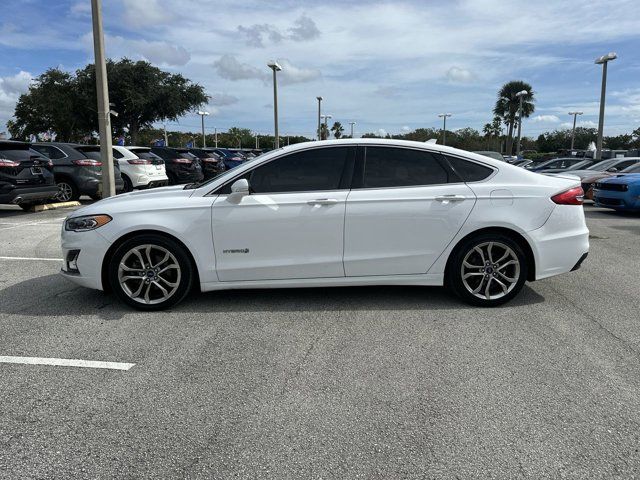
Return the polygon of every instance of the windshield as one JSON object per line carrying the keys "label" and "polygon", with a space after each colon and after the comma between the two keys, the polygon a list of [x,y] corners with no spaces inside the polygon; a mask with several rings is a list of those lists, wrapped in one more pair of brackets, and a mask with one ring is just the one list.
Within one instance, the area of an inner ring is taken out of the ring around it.
{"label": "windshield", "polygon": [[93,150],[77,149],[80,151],[88,158],[99,161],[101,160],[100,154],[100,150],[95,151]]}
{"label": "windshield", "polygon": [[604,171],[605,170],[618,161],[620,159],[611,159],[607,160],[601,161],[587,168],[586,170],[600,171]]}

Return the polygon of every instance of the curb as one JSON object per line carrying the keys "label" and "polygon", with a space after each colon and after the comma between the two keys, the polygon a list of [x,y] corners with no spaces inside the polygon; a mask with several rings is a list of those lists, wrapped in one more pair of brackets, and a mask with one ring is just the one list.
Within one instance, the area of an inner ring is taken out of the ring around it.
{"label": "curb", "polygon": [[48,204],[34,205],[30,210],[34,212],[40,212],[48,210],[78,206],[81,205],[79,201],[71,201],[67,202],[63,202],[53,203]]}

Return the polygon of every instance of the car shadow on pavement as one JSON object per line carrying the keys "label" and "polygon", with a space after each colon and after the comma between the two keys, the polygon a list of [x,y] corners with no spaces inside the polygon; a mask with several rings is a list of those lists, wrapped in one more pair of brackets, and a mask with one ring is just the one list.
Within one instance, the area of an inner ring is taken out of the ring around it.
{"label": "car shadow on pavement", "polygon": [[[232,290],[193,294],[171,310],[175,313],[245,312],[342,311],[394,310],[396,311],[470,309],[476,308],[462,302],[442,287],[389,286],[374,286],[370,287],[344,287],[322,288]],[[115,295],[80,287],[56,274],[31,279],[0,289],[0,313],[5,314],[36,316],[80,316],[96,315],[105,320],[118,320],[128,313],[138,312],[119,301]],[[543,302],[545,298],[526,284],[521,293],[509,303],[509,307],[527,306]],[[159,315],[156,311],[147,315]]]}

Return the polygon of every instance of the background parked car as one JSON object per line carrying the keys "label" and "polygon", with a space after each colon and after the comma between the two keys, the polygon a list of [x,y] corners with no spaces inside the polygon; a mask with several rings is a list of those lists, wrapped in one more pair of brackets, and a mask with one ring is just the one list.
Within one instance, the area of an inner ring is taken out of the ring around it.
{"label": "background parked car", "polygon": [[30,148],[29,143],[10,141],[0,141],[0,204],[16,203],[25,210],[32,205],[54,198],[58,190],[54,180],[52,161]]}
{"label": "background parked car", "polygon": [[615,172],[607,172],[609,171],[595,173],[593,176],[582,178],[582,187],[584,191],[585,198],[589,199],[593,199],[593,188],[595,184],[599,181],[610,177],[619,175],[636,173],[640,173],[640,161],[627,167],[617,173]]}
{"label": "background parked car", "polygon": [[[98,199],[102,180],[102,163],[99,152],[99,147],[56,142],[40,142],[32,144],[32,148],[52,160],[54,177],[58,188],[57,201],[64,201],[78,200],[81,195],[87,195],[94,199]],[[119,167],[114,161],[114,167],[116,191],[122,191],[124,187]]]}
{"label": "background parked car", "polygon": [[226,170],[223,157],[215,153],[213,149],[205,148],[203,149],[193,148],[188,150],[200,160],[202,169],[204,176],[204,180],[215,177]]}
{"label": "background parked car", "polygon": [[569,170],[573,170],[575,165],[586,166],[592,164],[593,162],[581,158],[571,157],[566,157],[562,158],[557,158],[545,161],[532,166],[524,167],[531,171],[537,172],[554,173]]}
{"label": "background parked car", "polygon": [[640,211],[640,174],[629,174],[627,175],[621,175],[599,181],[595,185],[593,194],[595,205],[601,207],[611,208],[617,211]]}
{"label": "background parked car", "polygon": [[575,170],[568,170],[566,173],[579,177],[581,180],[592,176],[598,172],[605,172],[616,173],[640,161],[640,158],[620,157],[622,158],[614,158],[598,162],[585,169]]}
{"label": "background parked car", "polygon": [[[168,179],[165,168],[164,162],[161,158],[154,155],[155,158],[142,158],[135,152],[123,146],[114,146],[113,149],[114,162],[119,164],[124,185],[124,191],[129,192],[134,189],[143,189],[166,185],[168,184]],[[148,147],[146,151],[151,151]]]}
{"label": "background parked car", "polygon": [[163,159],[165,163],[166,172],[170,185],[183,184],[203,181],[204,177],[200,163],[198,158],[194,155],[186,148],[160,147],[151,147],[151,152],[157,155]]}
{"label": "background parked car", "polygon": [[233,151],[229,149],[217,148],[219,149],[214,149],[214,152],[222,157],[227,170],[234,168],[242,164],[246,159],[238,152]]}

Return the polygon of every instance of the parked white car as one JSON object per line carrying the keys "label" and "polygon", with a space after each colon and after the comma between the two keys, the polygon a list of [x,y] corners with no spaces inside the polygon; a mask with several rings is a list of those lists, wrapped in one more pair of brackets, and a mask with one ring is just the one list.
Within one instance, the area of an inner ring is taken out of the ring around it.
{"label": "parked white car", "polygon": [[113,151],[114,161],[118,162],[122,178],[124,182],[124,192],[130,192],[134,189],[144,189],[168,185],[168,179],[163,159],[150,152],[151,149],[147,147],[135,147],[113,146]]}
{"label": "parked white car", "polygon": [[66,218],[62,234],[63,275],[84,287],[113,290],[128,305],[147,310],[166,308],[179,302],[194,288],[206,291],[227,289],[364,285],[446,285],[471,305],[496,306],[513,298],[527,281],[539,280],[578,269],[589,249],[580,184],[577,180],[544,176],[487,157],[435,144],[377,139],[346,139],[298,144],[264,154],[207,182],[125,194],[106,199],[76,211]]}

